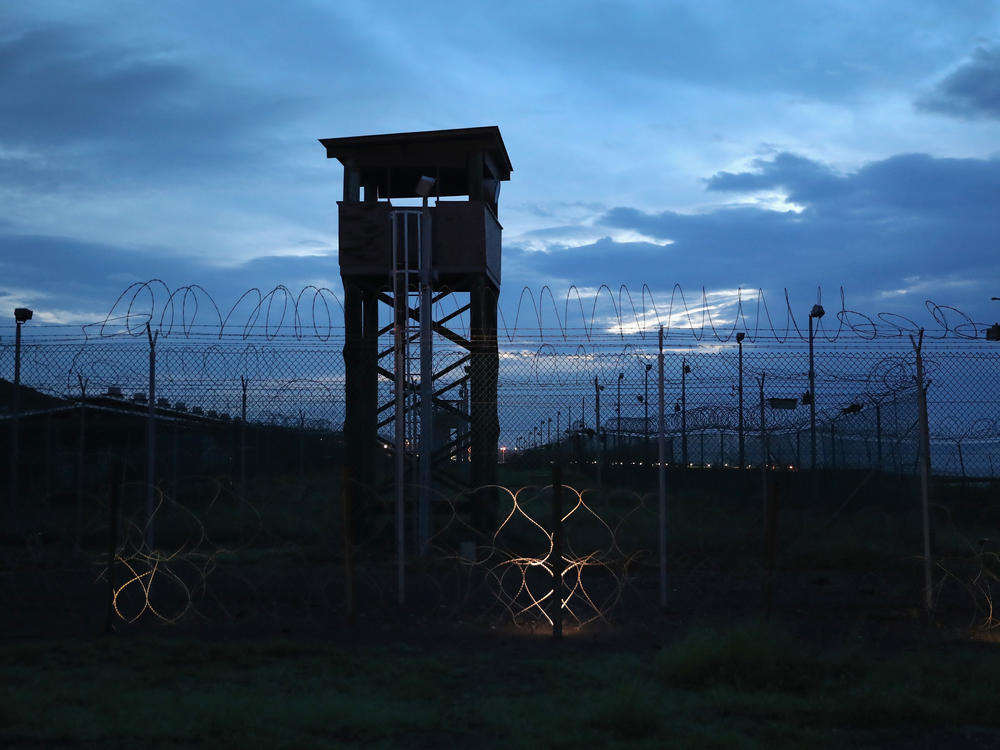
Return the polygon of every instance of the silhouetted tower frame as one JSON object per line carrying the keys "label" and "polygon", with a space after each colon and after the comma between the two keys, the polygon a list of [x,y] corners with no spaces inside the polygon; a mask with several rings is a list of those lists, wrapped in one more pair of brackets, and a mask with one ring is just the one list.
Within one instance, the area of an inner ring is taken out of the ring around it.
{"label": "silhouetted tower frame", "polygon": [[[392,331],[392,325],[379,328],[379,304],[388,305],[396,322],[402,317],[419,320],[419,309],[395,292],[399,269],[393,265],[393,232],[403,212],[415,213],[414,206],[393,206],[392,201],[418,198],[417,185],[422,176],[433,178],[431,217],[432,292],[434,304],[453,293],[468,293],[470,302],[444,318],[430,321],[434,333],[469,352],[465,357],[434,374],[433,402],[436,411],[469,421],[470,429],[434,453],[434,483],[457,484],[443,469],[453,457],[468,452],[468,487],[479,489],[496,483],[499,430],[497,407],[498,352],[497,309],[501,275],[501,231],[497,203],[500,182],[509,180],[512,167],[498,127],[497,126],[321,139],[329,158],[337,158],[344,167],[343,198],[339,203],[339,261],[344,288],[346,393],[345,435],[349,478],[357,487],[376,492],[378,455],[386,449],[378,430],[395,421],[394,403],[379,403],[379,378],[397,381],[395,346],[379,351],[379,338]],[[485,532],[495,511],[494,492],[480,489],[473,500],[471,520],[474,527]],[[466,311],[469,316],[469,339],[446,326],[448,322]],[[444,396],[467,389],[469,408],[456,408]],[[439,387],[446,375],[454,379]],[[465,196],[466,200],[441,200]]]}

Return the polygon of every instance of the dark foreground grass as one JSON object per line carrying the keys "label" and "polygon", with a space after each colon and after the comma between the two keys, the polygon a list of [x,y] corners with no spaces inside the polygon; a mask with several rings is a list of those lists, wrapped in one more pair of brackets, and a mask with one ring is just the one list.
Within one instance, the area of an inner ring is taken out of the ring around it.
{"label": "dark foreground grass", "polygon": [[217,642],[115,637],[98,640],[0,644],[0,746],[7,748],[248,748],[385,747],[566,748],[607,747],[649,748],[1000,747],[1000,711],[995,710],[1000,678],[1000,644],[968,644],[884,655],[853,649],[814,649],[773,627],[744,625],[721,629],[698,629],[664,649],[631,650],[569,639],[560,643],[492,638],[450,646],[349,646],[281,641]]}

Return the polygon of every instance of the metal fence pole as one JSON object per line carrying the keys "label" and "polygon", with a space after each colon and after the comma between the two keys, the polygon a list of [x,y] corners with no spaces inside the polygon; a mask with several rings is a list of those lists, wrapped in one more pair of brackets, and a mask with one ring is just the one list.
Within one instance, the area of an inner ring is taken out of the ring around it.
{"label": "metal fence pole", "polygon": [[930,473],[931,467],[929,435],[926,395],[926,383],[924,377],[922,354],[922,342],[924,329],[920,329],[917,342],[910,334],[910,339],[915,351],[919,430],[920,477],[921,507],[923,534],[924,570],[924,608],[929,613],[933,607],[932,573],[930,531],[929,498]]}
{"label": "metal fence pole", "polygon": [[597,462],[597,484],[600,489],[602,486],[603,442],[603,432],[601,427],[600,404],[600,393],[603,388],[599,383],[598,377],[594,376],[595,396],[595,432],[597,443],[597,451],[598,455]]}
{"label": "metal fence pole", "polygon": [[246,377],[241,374],[241,419],[239,429],[239,470],[240,534],[241,544],[245,541],[246,513],[247,499],[246,471],[247,449],[246,435],[247,421],[247,390],[248,382]]}
{"label": "metal fence pole", "polygon": [[107,580],[108,584],[107,589],[104,633],[109,634],[114,632],[113,621],[114,612],[115,584],[114,576],[118,542],[118,522],[120,491],[123,478],[123,466],[120,459],[114,458],[111,466],[107,548]]}
{"label": "metal fence pole", "polygon": [[688,450],[687,417],[686,400],[686,376],[690,369],[687,363],[686,358],[682,358],[681,400],[681,411],[682,453],[682,465],[686,469],[689,463]]}
{"label": "metal fence pole", "polygon": [[11,410],[11,420],[10,425],[11,435],[10,458],[10,504],[12,509],[17,508],[19,462],[19,421],[20,399],[20,380],[22,321],[16,318],[14,377]]}
{"label": "metal fence pole", "polygon": [[561,456],[558,451],[552,466],[552,553],[552,633],[554,639],[561,639],[563,629],[563,588],[562,581],[564,570],[564,563],[562,551],[563,545],[562,539],[563,533],[562,486]]}
{"label": "metal fence pole", "polygon": [[760,421],[761,465],[761,473],[762,495],[764,507],[765,518],[766,518],[767,488],[767,472],[768,454],[769,452],[767,442],[764,385],[766,373],[762,371],[758,380],[760,396],[759,399]]}
{"label": "metal fence pole", "polygon": [[353,558],[354,532],[353,488],[349,471],[345,464],[342,471],[341,484],[344,560],[345,612],[348,624],[353,625],[356,618],[354,594],[354,562]]}
{"label": "metal fence pole", "polygon": [[881,404],[880,402],[876,402],[875,406],[876,414],[876,437],[877,463],[878,471],[881,472],[883,467],[882,444]]}
{"label": "metal fence pole", "polygon": [[146,495],[146,514],[145,543],[149,550],[154,549],[155,543],[154,517],[155,507],[154,487],[156,479],[155,473],[156,441],[155,418],[156,345],[159,331],[154,335],[151,331],[150,325],[147,320],[146,329],[149,342],[149,369],[148,402]]}
{"label": "metal fence pole", "polygon": [[665,422],[665,408],[664,397],[665,389],[663,339],[663,326],[659,330],[658,371],[658,492],[659,518],[659,579],[660,606],[665,607],[667,603],[667,496]]}
{"label": "metal fence pole", "polygon": [[83,512],[85,480],[84,481],[86,441],[86,427],[85,423],[86,405],[86,390],[87,380],[78,374],[78,381],[81,393],[79,408],[76,467],[76,526],[75,547],[78,552],[81,546],[81,539],[83,527]]}
{"label": "metal fence pole", "polygon": [[746,335],[742,332],[737,333],[738,353],[738,422],[739,442],[738,444],[739,466],[742,470],[745,466],[745,439],[744,416],[743,351],[743,340]]}
{"label": "metal fence pole", "polygon": [[[810,412],[811,470],[814,475],[817,467],[816,424],[815,395],[814,343],[814,331],[813,324],[814,316],[810,313],[809,320],[809,368],[808,377],[809,381],[810,407]],[[815,486],[815,478],[813,482]]]}

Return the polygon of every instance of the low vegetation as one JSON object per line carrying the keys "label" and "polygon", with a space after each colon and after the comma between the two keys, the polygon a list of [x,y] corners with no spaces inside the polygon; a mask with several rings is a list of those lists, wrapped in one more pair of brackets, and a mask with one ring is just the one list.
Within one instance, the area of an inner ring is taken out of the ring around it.
{"label": "low vegetation", "polygon": [[1000,673],[1000,643],[972,643],[875,650],[849,643],[819,648],[772,625],[750,624],[694,629],[663,647],[488,636],[454,644],[374,645],[263,640],[227,642],[118,636],[86,641],[7,642],[0,646],[0,744],[7,748],[299,748],[303,747],[654,748],[993,747],[1000,741],[1000,714],[994,708]]}

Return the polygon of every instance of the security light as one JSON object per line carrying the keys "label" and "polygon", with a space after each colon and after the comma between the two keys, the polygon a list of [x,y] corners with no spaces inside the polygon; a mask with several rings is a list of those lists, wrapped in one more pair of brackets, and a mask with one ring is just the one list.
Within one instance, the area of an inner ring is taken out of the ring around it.
{"label": "security light", "polygon": [[416,193],[420,196],[425,198],[430,196],[435,184],[435,179],[427,176],[421,176],[416,186]]}
{"label": "security light", "polygon": [[737,332],[736,337],[736,341],[739,343],[743,341],[745,337],[745,332]]}
{"label": "security light", "polygon": [[18,324],[23,323],[29,320],[33,317],[33,311],[27,308],[15,308],[14,313],[15,319]]}
{"label": "security light", "polygon": [[812,308],[809,314],[809,318],[822,318],[825,314],[824,308],[819,304],[815,304]]}

